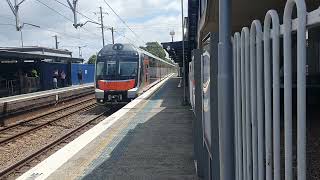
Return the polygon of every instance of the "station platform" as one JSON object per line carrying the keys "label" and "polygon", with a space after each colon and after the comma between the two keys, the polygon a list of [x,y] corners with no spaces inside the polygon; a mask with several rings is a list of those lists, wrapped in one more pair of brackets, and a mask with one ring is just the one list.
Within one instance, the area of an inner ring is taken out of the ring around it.
{"label": "station platform", "polygon": [[148,179],[155,179],[159,180],[170,179],[187,179],[185,180],[197,179],[193,158],[193,142],[192,123],[193,115],[189,106],[181,106],[182,102],[183,89],[178,87],[180,79],[175,77],[171,77],[162,81],[115,113],[58,151],[18,178],[19,179],[60,179],[83,179],[87,180],[112,179],[122,180],[133,179],[141,180]]}
{"label": "station platform", "polygon": [[86,84],[56,89],[25,94],[1,98],[0,99],[0,117],[4,117],[8,115],[25,112],[28,111],[57,103],[57,102],[66,101],[78,97],[94,93],[94,86],[91,82],[90,84]]}

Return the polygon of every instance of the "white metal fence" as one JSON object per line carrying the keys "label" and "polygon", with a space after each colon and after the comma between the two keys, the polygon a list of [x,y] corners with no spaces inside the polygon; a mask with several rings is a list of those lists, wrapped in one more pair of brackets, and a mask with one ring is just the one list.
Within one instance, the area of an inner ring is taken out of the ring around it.
{"label": "white metal fence", "polygon": [[[297,180],[306,180],[306,28],[320,24],[320,8],[307,14],[305,0],[288,0],[284,9],[283,22],[281,26],[278,14],[275,10],[269,10],[266,14],[263,24],[258,20],[252,21],[251,28],[245,27],[240,32],[236,32],[233,37],[234,83],[235,136],[236,179],[241,180],[252,180],[269,179],[279,180],[284,176],[286,180],[290,180],[294,178],[293,167],[293,141],[297,141]],[[297,65],[297,139],[293,139],[292,96],[292,41],[291,37],[293,32],[296,32],[297,42]],[[284,104],[280,104],[280,43],[283,43],[284,93]],[[282,106],[284,114],[284,163],[281,160],[280,150],[281,146],[280,141],[281,135],[280,123],[281,119],[280,114]],[[292,19],[293,7],[297,7],[297,19]],[[281,42],[279,37],[283,37]]]}

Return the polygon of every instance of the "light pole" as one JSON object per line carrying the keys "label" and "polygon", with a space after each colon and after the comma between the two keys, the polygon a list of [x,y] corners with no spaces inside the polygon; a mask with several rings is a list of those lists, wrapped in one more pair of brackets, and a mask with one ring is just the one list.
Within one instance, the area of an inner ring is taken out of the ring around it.
{"label": "light pole", "polygon": [[170,30],[170,35],[172,38],[172,43],[174,39],[173,40],[175,33],[175,31],[173,29],[171,32]]}
{"label": "light pole", "polygon": [[21,42],[21,46],[24,47],[23,37],[23,33],[22,30],[25,25],[27,25],[35,27],[40,28],[40,26],[28,23],[24,23],[19,27]]}
{"label": "light pole", "polygon": [[78,46],[79,52],[79,58],[82,58],[82,48],[88,46],[86,45],[82,46]]}
{"label": "light pole", "polygon": [[21,47],[24,47],[23,38],[22,28],[21,30],[20,28],[20,37],[21,43]]}

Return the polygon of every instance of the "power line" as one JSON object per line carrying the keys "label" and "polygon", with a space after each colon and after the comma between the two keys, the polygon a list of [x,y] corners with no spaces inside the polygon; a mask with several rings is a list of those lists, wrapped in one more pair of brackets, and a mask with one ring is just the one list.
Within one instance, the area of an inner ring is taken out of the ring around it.
{"label": "power line", "polygon": [[[68,20],[68,21],[73,22],[73,21],[65,16],[59,12],[55,10],[49,6],[39,0],[35,0],[37,1],[44,5],[48,8],[52,10]],[[96,22],[96,21],[89,17],[78,11],[75,12],[81,15],[91,21]],[[97,36],[97,37],[101,36],[99,35],[98,34],[91,31],[86,28],[82,27],[83,29],[89,33],[91,33]],[[64,6],[69,9],[71,9],[70,7],[58,0],[53,0],[60,4]],[[112,43],[109,41],[108,41],[108,42]]]}
{"label": "power line", "polygon": [[[35,0],[45,6],[54,12],[65,18],[67,20],[73,23],[73,21],[72,20],[61,13],[53,8],[49,6],[43,2],[39,0]],[[92,32],[89,30],[85,28],[83,28],[84,30],[91,34],[93,34],[97,36],[99,36],[99,35],[93,32]]]}
{"label": "power line", "polygon": [[2,14],[0,14],[0,18],[6,19],[14,21],[14,19],[6,15]]}
{"label": "power line", "polygon": [[5,26],[14,26],[15,28],[15,25],[13,24],[4,23],[0,23],[0,25]]}
{"label": "power line", "polygon": [[108,3],[106,0],[103,1],[107,4],[107,5],[113,12],[120,20],[123,24],[125,24],[128,29],[142,42],[146,44],[146,42],[139,37],[128,25],[115,11]]}
{"label": "power line", "polygon": [[73,21],[64,15],[54,9],[46,4],[39,0],[35,0],[45,6],[49,9],[53,11],[63,17],[67,20],[73,23]]}
{"label": "power line", "polygon": [[[94,20],[81,13],[78,11],[76,11],[77,13],[88,19],[92,21],[94,21]],[[55,0],[56,2],[68,8],[69,10],[70,8],[70,7],[58,0]],[[52,8],[48,6],[43,3],[44,5],[54,11],[60,15],[62,15],[64,18],[65,16],[60,13]],[[99,35],[83,27],[83,29],[89,33],[91,33],[97,36],[99,36]],[[69,21],[73,23],[73,21],[71,19],[67,18]],[[36,0],[38,1],[40,0]]]}
{"label": "power line", "polygon": [[[52,28],[44,26],[45,25],[41,25],[40,28],[41,29],[45,31],[58,34],[63,37],[66,37],[74,39],[83,41],[84,43],[85,41],[85,40],[79,37],[74,36],[70,35],[69,34],[54,30]],[[10,26],[14,26],[16,25],[12,24],[7,23],[9,24],[2,23],[2,25]],[[1,17],[3,17],[14,22],[14,19],[8,18],[7,18],[4,16],[0,16]],[[90,30],[84,29],[88,31]],[[92,35],[91,32],[90,35]],[[87,42],[86,42],[86,43],[90,44]],[[98,34],[97,37],[99,36]]]}
{"label": "power line", "polygon": [[[46,31],[55,33],[61,35],[63,37],[68,37],[74,39],[81,40],[79,41],[84,42],[84,40],[82,38],[73,36],[68,34],[53,30],[50,28],[46,28],[46,29],[42,27],[40,28]],[[56,13],[61,16],[68,21],[73,22],[72,20],[58,11],[48,5],[44,2],[40,0],[36,0],[36,1],[52,11]],[[95,35],[96,37],[100,37],[101,36],[85,28],[82,29],[85,29],[83,30],[88,32],[88,34]],[[77,13],[78,13],[88,19],[93,21],[94,20],[77,11]],[[0,24],[0,25],[13,26],[15,25],[9,24]],[[60,4],[64,4],[63,3],[57,0],[54,0]],[[91,43],[87,42],[85,43],[92,44],[93,42]],[[5,18],[8,19],[10,18]],[[11,20],[13,20],[12,18]],[[110,42],[109,40],[108,42]]]}
{"label": "power line", "polygon": [[[76,14],[77,13],[82,16],[88,19],[88,20],[96,22],[96,21],[91,18],[76,10]],[[58,0],[53,0],[60,4],[64,6],[69,9],[72,9],[67,5]]]}
{"label": "power line", "polygon": [[[97,22],[91,18],[76,10],[75,9],[75,13],[77,13],[84,17],[90,21],[91,21],[97,24],[101,24]],[[66,4],[61,2],[62,1],[57,0],[53,0],[55,1],[61,5],[62,5],[67,8],[73,10],[71,7]],[[96,35],[96,36],[100,36],[99,35],[93,32],[92,32],[89,30],[83,27],[82,27],[84,30],[90,33],[92,33]],[[103,40],[104,42],[104,37]],[[103,25],[101,26],[103,27]],[[103,32],[103,28],[102,29]]]}
{"label": "power line", "polygon": [[127,37],[123,34],[121,34],[116,31],[115,31],[118,35],[124,38],[128,41],[128,43],[134,46],[134,47],[138,47],[134,44],[134,41]]}
{"label": "power line", "polygon": [[[41,30],[53,33],[58,34],[63,37],[65,37],[77,40],[81,40],[81,41],[86,43],[89,44],[93,44],[91,43],[90,43],[79,37],[73,36],[66,33],[54,30],[51,28],[41,25],[40,28]],[[13,24],[9,24],[9,23],[7,24],[4,23],[0,24],[0,25],[9,26],[16,26]],[[12,21],[14,21],[13,19]]]}
{"label": "power line", "polygon": [[100,38],[100,35],[96,33],[91,31],[84,27],[81,28],[83,29],[89,33],[91,33]]}
{"label": "power line", "polygon": [[[89,20],[98,24],[100,24],[91,18],[76,10],[75,12],[79,14]],[[53,0],[67,8],[73,10],[66,4],[65,4],[58,0]],[[84,27],[82,27],[83,29],[89,33],[92,33],[97,36],[101,36],[99,35],[98,34],[91,31]]]}
{"label": "power line", "polygon": [[[177,29],[178,27],[171,26],[173,27],[167,26],[169,27],[136,27],[132,29],[138,30],[142,30],[146,29],[153,30],[168,30],[169,28],[169,30],[173,29]],[[116,28],[119,30],[124,30],[128,28],[126,28]]]}

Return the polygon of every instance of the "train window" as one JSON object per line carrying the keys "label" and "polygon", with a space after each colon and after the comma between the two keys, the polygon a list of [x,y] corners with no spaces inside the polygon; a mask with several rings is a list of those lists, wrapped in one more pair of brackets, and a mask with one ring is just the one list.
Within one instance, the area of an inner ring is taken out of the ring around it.
{"label": "train window", "polygon": [[120,62],[119,65],[119,75],[122,76],[131,76],[129,77],[135,76],[137,75],[137,71],[138,63],[136,62]]}
{"label": "train window", "polygon": [[104,62],[98,62],[96,68],[96,74],[99,75],[103,75],[104,73]]}
{"label": "train window", "polygon": [[106,75],[115,75],[116,73],[116,61],[108,61],[107,64]]}

